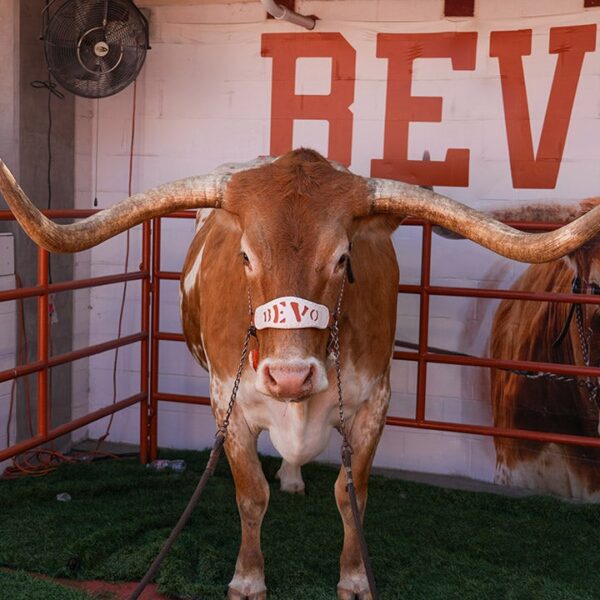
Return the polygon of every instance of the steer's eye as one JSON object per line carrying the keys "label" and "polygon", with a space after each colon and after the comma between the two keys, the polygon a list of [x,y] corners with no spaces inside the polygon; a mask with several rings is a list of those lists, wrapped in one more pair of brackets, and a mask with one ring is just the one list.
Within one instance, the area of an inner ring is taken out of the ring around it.
{"label": "steer's eye", "polygon": [[591,289],[591,293],[595,295],[600,295],[600,287],[598,284],[594,283],[593,283],[590,285]]}
{"label": "steer's eye", "polygon": [[250,265],[250,261],[248,256],[245,252],[241,252],[241,254],[244,266],[249,267]]}
{"label": "steer's eye", "polygon": [[337,263],[336,268],[337,270],[341,269],[345,265],[348,258],[347,254],[343,254],[339,259]]}

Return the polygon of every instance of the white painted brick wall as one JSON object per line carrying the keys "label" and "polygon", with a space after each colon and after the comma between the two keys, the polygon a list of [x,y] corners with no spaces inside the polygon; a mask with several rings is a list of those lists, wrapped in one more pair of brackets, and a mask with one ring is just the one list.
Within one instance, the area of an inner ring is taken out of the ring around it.
{"label": "white painted brick wall", "polygon": [[[478,208],[495,209],[520,200],[554,199],[566,202],[595,194],[600,187],[600,121],[596,107],[600,83],[598,52],[585,58],[579,87],[588,91],[577,95],[558,183],[555,190],[513,190],[511,181],[497,59],[489,57],[490,30],[532,28],[534,61],[524,59],[535,148],[537,144],[557,57],[548,55],[548,29],[552,26],[595,22],[599,11],[583,11],[581,0],[477,1],[477,19],[442,19],[442,0],[406,3],[393,0],[301,0],[298,10],[320,15],[320,31],[340,31],[357,51],[357,72],[352,170],[369,175],[371,160],[382,157],[387,61],[376,58],[376,32],[478,31],[476,71],[452,71],[449,60],[416,60],[412,95],[443,96],[442,123],[410,123],[409,158],[419,159],[426,149],[436,161],[444,158],[447,147],[470,148],[470,188],[442,188],[438,190]],[[139,80],[133,187],[135,192],[174,178],[206,172],[222,162],[248,159],[269,152],[271,60],[260,58],[260,33],[299,31],[290,24],[264,20],[264,10],[256,3],[153,8],[151,17],[152,47]],[[126,195],[133,87],[99,102],[81,99],[77,101],[77,206],[91,208],[96,186],[99,207],[107,207]],[[378,465],[492,479],[495,460],[491,438],[387,427],[375,461]],[[482,369],[430,366],[427,417],[462,422],[491,423],[487,374]],[[507,287],[524,268],[467,242],[433,239],[433,285]],[[448,298],[431,299],[430,344],[485,356],[495,301]],[[204,447],[210,443],[215,428],[208,408],[161,403],[159,418],[159,444],[168,447]],[[115,337],[121,291],[118,285],[97,289],[79,299],[77,334],[95,343]],[[207,375],[191,360],[183,344],[161,343],[161,391],[207,394]],[[89,411],[112,402],[112,353],[90,359],[87,379],[83,367],[73,375],[82,398],[89,384]],[[403,284],[420,282],[421,229],[402,226],[394,236]],[[413,417],[415,408],[416,365],[397,361],[392,368],[393,393],[390,414]],[[193,231],[193,222],[168,220],[163,227],[162,269],[179,270]],[[77,265],[78,272],[101,275],[123,271],[123,235],[89,252]],[[418,340],[419,297],[401,296],[398,303],[397,338]],[[326,61],[301,61],[296,89],[324,91],[329,87]],[[121,351],[118,373],[119,399],[137,391],[139,376],[136,349]],[[165,282],[161,289],[161,329],[179,332],[177,284]],[[327,128],[323,122],[298,121],[294,127],[294,141],[325,151]],[[116,416],[110,439],[136,442],[139,422],[137,407]],[[134,332],[139,324],[139,284],[130,284],[123,332]],[[337,461],[340,447],[335,435],[322,458]],[[139,264],[139,230],[133,233],[131,265]],[[102,435],[107,420],[88,427],[91,436]],[[258,445],[265,452],[273,449],[265,435]],[[94,156],[97,132],[99,155]]]}
{"label": "white painted brick wall", "polygon": [[[9,369],[16,367],[16,326],[17,322],[15,301],[0,302],[0,347],[0,372]],[[15,288],[14,265],[14,246],[12,234],[0,233],[0,291],[11,289]],[[7,424],[10,411],[12,380],[0,384],[0,448],[4,449],[7,445]],[[16,427],[16,407],[13,406],[13,416],[9,425],[10,442],[15,443]],[[4,469],[9,461],[2,461],[0,465],[0,474]]]}

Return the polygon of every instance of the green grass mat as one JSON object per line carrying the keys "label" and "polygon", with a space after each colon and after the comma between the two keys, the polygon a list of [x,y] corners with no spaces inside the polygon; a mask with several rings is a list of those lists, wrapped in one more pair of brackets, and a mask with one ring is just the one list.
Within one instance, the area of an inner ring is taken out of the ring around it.
{"label": "green grass mat", "polygon": [[[600,534],[600,506],[571,504],[548,498],[512,498],[442,489],[380,477],[372,477],[366,520],[366,532],[381,599],[429,599],[591,600],[600,597],[600,555],[596,548]],[[150,471],[133,460],[64,466],[52,475],[38,479],[0,480],[0,565],[60,577],[117,581],[140,579],[188,501],[207,458],[207,453],[172,452],[162,454],[165,458],[183,457],[189,465],[185,474]],[[338,470],[314,464],[303,469],[308,493],[304,497],[280,492],[274,476],[280,462],[264,457],[263,466],[271,487],[271,500],[263,528],[263,543],[270,600],[334,600],[343,531],[333,496],[333,484]],[[234,488],[224,456],[191,520],[167,558],[157,579],[160,591],[181,597],[207,600],[222,599],[233,572],[240,535]],[[64,490],[73,496],[71,503],[56,502],[55,495]]]}

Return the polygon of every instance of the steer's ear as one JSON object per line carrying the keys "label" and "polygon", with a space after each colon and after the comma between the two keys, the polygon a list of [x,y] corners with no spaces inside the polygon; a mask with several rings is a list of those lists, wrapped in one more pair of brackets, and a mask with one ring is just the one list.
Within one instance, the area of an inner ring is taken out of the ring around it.
{"label": "steer's ear", "polygon": [[392,215],[380,214],[381,215],[374,214],[376,215],[360,215],[355,218],[354,225],[357,231],[360,227],[360,231],[364,233],[368,231],[386,235],[391,235],[407,217],[400,217]]}

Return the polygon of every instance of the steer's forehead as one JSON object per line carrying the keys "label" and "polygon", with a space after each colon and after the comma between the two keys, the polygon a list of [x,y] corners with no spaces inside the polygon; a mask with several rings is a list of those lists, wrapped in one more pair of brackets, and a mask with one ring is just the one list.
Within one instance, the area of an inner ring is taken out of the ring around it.
{"label": "steer's forehead", "polygon": [[295,151],[268,165],[236,174],[229,184],[224,204],[227,209],[239,217],[244,231],[250,234],[252,230],[262,231],[263,235],[275,234],[278,230],[283,234],[298,228],[311,229],[313,233],[329,229],[349,229],[355,215],[359,214],[366,201],[365,186],[361,179],[348,172],[338,171],[319,155],[310,151]]}

